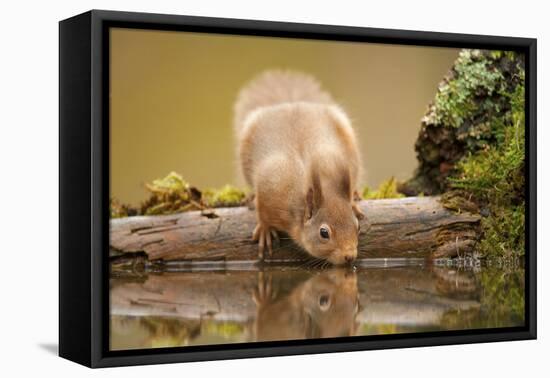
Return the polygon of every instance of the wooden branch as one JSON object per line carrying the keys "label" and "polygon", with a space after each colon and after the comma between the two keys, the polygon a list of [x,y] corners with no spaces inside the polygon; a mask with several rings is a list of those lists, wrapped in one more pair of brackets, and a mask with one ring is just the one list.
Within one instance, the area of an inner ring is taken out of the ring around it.
{"label": "wooden branch", "polygon": [[[219,208],[206,211],[196,211],[164,216],[139,216],[110,220],[110,244],[112,257],[124,254],[144,252],[148,260],[207,261],[225,260],[250,261],[257,261],[258,247],[250,238],[256,222],[255,212],[245,207]],[[371,257],[420,257],[424,258],[451,257],[472,252],[478,237],[480,216],[467,212],[459,213],[446,209],[440,202],[438,197],[411,197],[400,199],[372,200],[361,201],[360,206],[368,218],[362,221],[359,242],[360,258]],[[307,257],[304,253],[297,253],[297,248],[288,240],[282,240],[279,245],[274,246],[273,261],[298,261]]]}

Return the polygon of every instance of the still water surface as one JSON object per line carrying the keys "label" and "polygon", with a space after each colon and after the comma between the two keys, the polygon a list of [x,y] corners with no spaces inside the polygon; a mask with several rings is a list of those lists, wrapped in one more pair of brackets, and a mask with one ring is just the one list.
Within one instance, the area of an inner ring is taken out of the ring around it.
{"label": "still water surface", "polygon": [[363,263],[354,269],[338,268],[320,270],[283,267],[259,270],[250,268],[152,273],[136,276],[111,278],[111,311],[110,334],[111,350],[117,350],[260,341],[452,330],[520,326],[524,325],[524,270],[518,267],[486,266],[459,267],[454,264],[427,265],[423,262],[391,263],[377,261],[373,263]]}

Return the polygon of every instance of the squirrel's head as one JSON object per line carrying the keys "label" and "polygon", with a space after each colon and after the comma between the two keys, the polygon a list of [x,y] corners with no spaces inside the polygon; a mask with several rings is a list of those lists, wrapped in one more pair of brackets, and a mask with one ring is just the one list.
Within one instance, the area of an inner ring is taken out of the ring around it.
{"label": "squirrel's head", "polygon": [[357,258],[358,236],[360,229],[359,221],[362,217],[362,213],[358,209],[353,202],[349,171],[344,170],[340,178],[337,178],[335,187],[322,187],[318,172],[313,173],[310,187],[307,192],[305,200],[305,210],[302,236],[300,241],[302,245],[312,256],[326,260],[335,265],[349,264]]}

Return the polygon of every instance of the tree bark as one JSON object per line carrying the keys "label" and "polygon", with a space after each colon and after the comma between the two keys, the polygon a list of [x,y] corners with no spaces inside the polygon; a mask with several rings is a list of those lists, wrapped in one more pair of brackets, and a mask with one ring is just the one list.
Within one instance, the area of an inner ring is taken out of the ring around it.
{"label": "tree bark", "polygon": [[[186,262],[217,261],[256,261],[258,257],[258,245],[250,239],[256,223],[255,212],[245,207],[219,208],[206,211],[195,211],[163,216],[137,216],[110,220],[110,254],[112,258],[120,257],[145,256],[148,261],[182,261]],[[362,220],[359,238],[359,258],[380,257],[419,257],[426,258],[449,257],[471,253],[478,238],[480,215],[467,212],[458,213],[447,209],[441,204],[438,197],[409,197],[411,198],[361,201],[359,205],[366,215],[366,219]],[[274,247],[273,257],[266,257],[266,262],[288,262],[305,260],[308,256],[284,236]]]}

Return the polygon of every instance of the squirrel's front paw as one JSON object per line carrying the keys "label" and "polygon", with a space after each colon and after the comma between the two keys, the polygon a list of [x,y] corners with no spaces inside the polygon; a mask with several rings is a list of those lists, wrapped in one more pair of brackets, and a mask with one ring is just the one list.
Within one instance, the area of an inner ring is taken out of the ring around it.
{"label": "squirrel's front paw", "polygon": [[362,220],[366,217],[363,211],[359,208],[358,204],[354,203],[352,206],[352,209],[355,215],[358,220]]}
{"label": "squirrel's front paw", "polygon": [[253,240],[258,241],[259,251],[258,255],[261,261],[264,257],[264,252],[267,247],[269,257],[272,257],[273,249],[272,244],[272,240],[277,238],[277,234],[275,230],[268,226],[263,225],[259,223],[256,227],[253,233]]}

